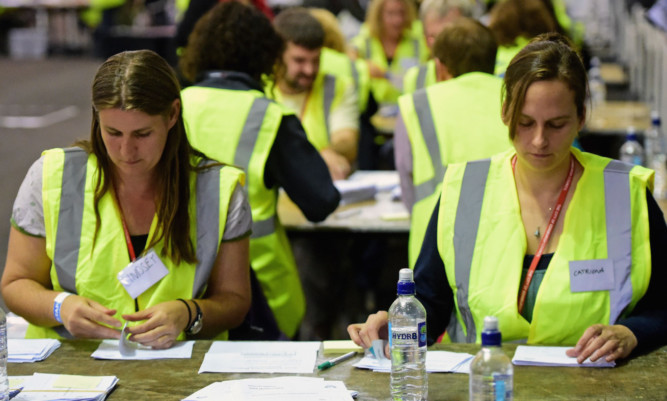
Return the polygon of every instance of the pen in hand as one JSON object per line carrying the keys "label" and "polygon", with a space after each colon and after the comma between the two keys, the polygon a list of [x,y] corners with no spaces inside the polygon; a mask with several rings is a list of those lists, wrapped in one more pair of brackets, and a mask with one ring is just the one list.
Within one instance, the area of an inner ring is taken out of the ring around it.
{"label": "pen in hand", "polygon": [[343,355],[322,363],[321,364],[317,366],[318,370],[324,370],[336,365],[342,362],[351,358],[357,354],[354,350]]}

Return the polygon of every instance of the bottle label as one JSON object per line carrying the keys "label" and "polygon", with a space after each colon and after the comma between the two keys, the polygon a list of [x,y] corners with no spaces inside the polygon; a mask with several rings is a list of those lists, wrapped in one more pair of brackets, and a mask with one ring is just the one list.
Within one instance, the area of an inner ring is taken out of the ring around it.
{"label": "bottle label", "polygon": [[426,346],[426,322],[420,322],[417,327],[398,328],[392,327],[391,322],[389,324],[389,330],[391,334],[390,339],[390,347],[397,346],[416,346],[421,347]]}
{"label": "bottle label", "polygon": [[513,399],[513,391],[512,387],[508,388],[507,383],[509,383],[511,379],[510,375],[494,373],[493,376],[493,381],[495,397],[495,401],[504,401]]}

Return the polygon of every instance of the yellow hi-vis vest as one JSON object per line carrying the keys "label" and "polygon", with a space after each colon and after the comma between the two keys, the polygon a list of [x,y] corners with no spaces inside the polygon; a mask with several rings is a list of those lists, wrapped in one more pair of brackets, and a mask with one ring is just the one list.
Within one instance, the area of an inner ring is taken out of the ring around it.
{"label": "yellow hi-vis vest", "polygon": [[403,94],[409,94],[414,93],[415,91],[432,85],[437,83],[436,68],[436,64],[434,58],[418,66],[411,67],[406,73],[403,82]]}
{"label": "yellow hi-vis vest", "polygon": [[[96,157],[79,148],[47,150],[43,154],[43,184],[42,189],[46,242],[46,252],[52,263],[50,276],[54,290],[71,292],[93,300],[111,309],[116,309],[115,317],[122,320],[121,314],[135,313],[135,302],[116,277],[130,262],[120,213],[112,193],[107,191],[98,203],[100,221],[99,230],[95,236],[96,218],[94,208],[95,181],[98,173]],[[244,173],[233,167],[215,166],[191,175],[190,182],[190,237],[195,248],[198,262],[193,264],[182,262],[176,266],[170,259],[161,256],[164,245],[162,240],[153,248],[170,273],[136,298],[139,308],[143,310],[160,303],[180,298],[199,298],[203,295],[221,243],[227,219],[228,206],[235,186],[244,181]],[[72,337],[62,325],[52,328],[29,325],[26,338]],[[154,216],[147,242],[155,235],[157,220]],[[193,165],[207,162],[193,157]],[[227,331],[219,334],[218,339],[227,339]]]}
{"label": "yellow hi-vis vest", "polygon": [[[299,116],[302,124],[309,140],[314,147],[319,151],[329,146],[330,142],[330,131],[329,118],[332,111],[336,108],[343,98],[346,91],[349,87],[354,85],[351,78],[344,76],[327,74],[320,71],[313,82],[311,90],[306,99],[303,115]],[[277,85],[273,91],[273,96],[277,102],[282,103],[283,96]]]}
{"label": "yellow hi-vis vest", "polygon": [[250,242],[250,263],[258,279],[279,327],[285,334],[291,337],[295,335],[305,313],[305,300],[294,258],[285,231],[276,214],[278,193],[276,188],[267,188],[263,180],[266,163],[284,114],[288,112],[256,90],[234,90],[200,86],[192,86],[182,90],[183,113],[189,140],[193,146],[215,160],[240,166],[247,172],[247,189],[253,220]]}
{"label": "yellow hi-vis vest", "polygon": [[498,46],[494,71],[494,74],[500,77],[504,77],[507,68],[511,61],[514,57],[529,41],[529,39],[522,37],[518,37],[515,39],[516,45],[512,46]]}
{"label": "yellow hi-vis vest", "polygon": [[363,60],[352,60],[345,54],[329,48],[323,47],[321,51],[320,66],[320,71],[327,74],[351,78],[357,91],[359,108],[360,113],[365,111],[368,103],[370,88],[370,78],[368,66]]}
{"label": "yellow hi-vis vest", "polygon": [[474,71],[418,91],[411,95],[403,95],[399,100],[399,105],[411,145],[413,164],[413,181],[415,192],[415,202],[411,214],[411,224],[408,253],[410,267],[413,268],[419,254],[428,223],[437,201],[447,164],[468,161],[488,157],[511,147],[506,128],[501,119],[501,93],[502,79],[489,74]]}
{"label": "yellow hi-vis vest", "polygon": [[[526,247],[526,235],[522,221],[511,162],[514,153],[513,149],[484,160],[448,166],[443,185],[438,220],[438,250],[444,262],[449,285],[452,289],[456,306],[448,332],[454,342],[479,342],[485,316],[496,315],[505,341],[527,340],[528,344],[549,344],[574,345],[586,329],[593,324],[613,324],[633,310],[648,288],[651,272],[648,212],[646,192],[652,186],[653,170],[570,149],[584,169],[563,219],[563,230],[556,249],[537,293],[531,322],[526,321],[518,312],[517,302]],[[607,287],[590,289],[601,284],[599,277],[589,274],[584,277],[585,291],[573,292],[571,286],[581,284],[581,275],[576,280],[577,268],[587,261],[595,261],[613,271]]]}
{"label": "yellow hi-vis vest", "polygon": [[391,63],[387,59],[382,44],[378,38],[370,36],[367,30],[362,30],[359,35],[353,38],[352,43],[361,58],[369,60],[392,75],[394,79],[392,81],[382,78],[371,78],[371,92],[378,104],[396,104],[398,97],[403,93],[402,84],[403,77],[409,68],[427,61],[429,57],[429,51],[422,32],[418,36],[413,29],[406,29],[401,40],[398,45]]}

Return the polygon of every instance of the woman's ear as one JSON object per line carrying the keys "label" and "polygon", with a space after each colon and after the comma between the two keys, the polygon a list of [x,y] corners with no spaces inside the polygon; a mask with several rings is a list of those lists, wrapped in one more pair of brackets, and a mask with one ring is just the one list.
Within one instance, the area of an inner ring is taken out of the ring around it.
{"label": "woman's ear", "polygon": [[176,123],[177,122],[181,112],[181,103],[180,99],[175,99],[172,104],[171,109],[169,116],[168,126],[170,130]]}
{"label": "woman's ear", "polygon": [[503,122],[506,126],[509,126],[509,117],[507,114],[507,105],[506,101],[503,101],[502,107],[501,110],[501,118]]}
{"label": "woman's ear", "polygon": [[585,105],[584,105],[581,116],[579,116],[579,122],[578,131],[580,131],[582,130],[584,125],[585,125],[586,120],[586,116],[587,110]]}

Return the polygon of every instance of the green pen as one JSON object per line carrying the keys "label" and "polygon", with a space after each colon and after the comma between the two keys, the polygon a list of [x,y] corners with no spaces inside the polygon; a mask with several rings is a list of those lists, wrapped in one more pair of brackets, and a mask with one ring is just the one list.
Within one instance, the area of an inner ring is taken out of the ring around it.
{"label": "green pen", "polygon": [[342,362],[351,358],[357,354],[354,350],[343,355],[325,362],[324,362],[316,367],[320,370],[324,370],[336,365]]}

